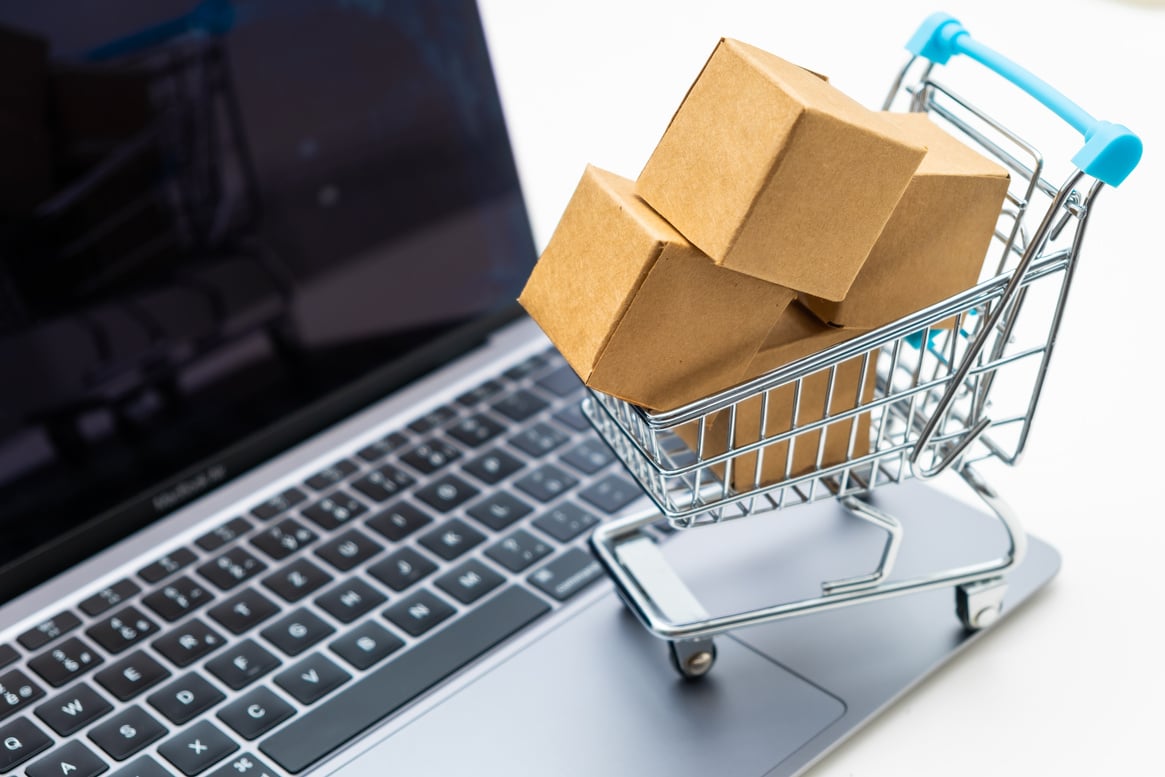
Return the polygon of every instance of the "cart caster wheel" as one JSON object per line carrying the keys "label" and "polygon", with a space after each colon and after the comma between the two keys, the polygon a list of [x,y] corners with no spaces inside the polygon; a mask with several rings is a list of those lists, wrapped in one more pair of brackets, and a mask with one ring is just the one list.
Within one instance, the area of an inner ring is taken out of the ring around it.
{"label": "cart caster wheel", "polygon": [[686,680],[696,680],[701,678],[709,672],[715,662],[717,653],[715,643],[709,638],[676,642],[668,642],[668,648],[669,656],[674,668]]}
{"label": "cart caster wheel", "polygon": [[992,625],[1002,615],[1003,601],[1006,590],[1006,582],[1001,577],[957,586],[955,590],[956,598],[956,612],[962,625],[969,631],[976,631]]}

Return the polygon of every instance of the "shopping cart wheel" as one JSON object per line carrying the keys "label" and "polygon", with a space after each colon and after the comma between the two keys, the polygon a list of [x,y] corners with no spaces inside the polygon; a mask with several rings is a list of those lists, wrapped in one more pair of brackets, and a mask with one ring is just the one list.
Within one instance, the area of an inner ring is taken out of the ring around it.
{"label": "shopping cart wheel", "polygon": [[677,671],[685,680],[695,680],[704,676],[714,665],[717,653],[714,641],[710,637],[690,640],[668,642],[670,660]]}
{"label": "shopping cart wheel", "polygon": [[956,586],[956,613],[966,630],[975,631],[989,626],[997,620],[1002,613],[1003,601],[1007,586],[1004,578],[995,578]]}

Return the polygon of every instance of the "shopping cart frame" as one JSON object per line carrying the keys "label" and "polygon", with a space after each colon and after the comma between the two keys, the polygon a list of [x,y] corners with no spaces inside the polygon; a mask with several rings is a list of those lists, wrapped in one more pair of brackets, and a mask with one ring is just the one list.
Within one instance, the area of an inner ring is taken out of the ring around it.
{"label": "shopping cart frame", "polygon": [[[721,392],[667,412],[652,412],[591,389],[582,411],[674,529],[689,529],[833,498],[850,514],[881,528],[887,537],[874,571],[822,583],[820,596],[727,614],[710,616],[666,559],[649,528],[660,516],[640,515],[603,524],[592,534],[591,545],[628,607],[654,635],[668,641],[671,659],[682,676],[702,677],[716,661],[713,636],[736,628],[938,588],[954,588],[956,615],[968,631],[987,627],[1001,615],[1008,571],[1023,561],[1027,540],[1015,510],[982,478],[975,464],[992,458],[1013,466],[1022,458],[1042,391],[1093,203],[1105,185],[1119,185],[1140,160],[1141,141],[1123,126],[1096,120],[1029,71],[973,40],[959,22],[941,13],[926,19],[907,45],[912,55],[893,84],[883,110],[906,98],[911,111],[926,112],[1011,171],[1012,181],[992,243],[1001,249],[993,278],[927,308]],[[957,474],[1002,525],[1007,545],[998,558],[906,579],[891,577],[902,535],[902,523],[866,500],[878,485],[936,476],[949,470]],[[1045,159],[1037,147],[933,78],[933,68],[956,55],[966,55],[1020,87],[1084,135],[1087,143],[1072,159],[1074,169],[1059,187],[1045,179]],[[860,363],[860,383],[847,409],[831,413],[839,366]],[[824,408],[799,424],[804,380],[828,375]],[[1018,382],[1024,390],[1018,411],[1000,417],[991,411],[999,380]],[[781,392],[793,399],[789,423],[769,432],[769,402]],[[827,433],[848,428],[846,455],[836,462],[825,456]],[[1032,345],[1016,344],[1017,321],[1035,315],[1043,322]],[[815,465],[802,472],[793,467],[797,443],[816,445]],[[759,403],[759,427],[743,435],[737,424],[747,403]],[[785,450],[782,477],[764,476],[765,454]],[[870,418],[870,448],[858,444],[859,418]],[[1032,292],[1050,297],[1052,309],[1029,311]],[[1043,199],[1048,202],[1033,233],[1027,229],[1028,218]],[[690,445],[676,445],[676,433],[687,429]]]}

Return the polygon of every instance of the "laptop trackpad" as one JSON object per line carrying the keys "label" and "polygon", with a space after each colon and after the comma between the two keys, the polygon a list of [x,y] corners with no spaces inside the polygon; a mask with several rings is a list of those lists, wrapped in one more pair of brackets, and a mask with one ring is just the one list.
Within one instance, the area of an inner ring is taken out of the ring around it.
{"label": "laptop trackpad", "polygon": [[753,776],[765,773],[844,713],[842,702],[730,638],[719,639],[717,668],[699,683],[682,682],[667,659],[664,643],[649,635],[612,595],[597,602],[433,710],[344,767],[343,774],[383,774],[390,763],[392,774],[473,774],[477,776],[525,774],[576,775],[698,773]]}

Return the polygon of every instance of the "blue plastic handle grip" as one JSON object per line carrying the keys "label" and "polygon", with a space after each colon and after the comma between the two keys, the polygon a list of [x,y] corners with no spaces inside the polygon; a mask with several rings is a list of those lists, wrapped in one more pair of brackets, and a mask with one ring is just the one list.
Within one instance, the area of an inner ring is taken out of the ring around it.
{"label": "blue plastic handle grip", "polygon": [[1139,163],[1142,153],[1142,142],[1138,136],[1122,125],[1096,119],[1060,92],[1018,64],[974,39],[958,20],[945,13],[935,13],[928,17],[905,46],[913,55],[923,57],[937,64],[946,64],[953,55],[962,54],[978,62],[1022,89],[1051,110],[1085,137],[1085,145],[1073,156],[1072,161],[1080,170],[1109,185],[1118,186]]}

